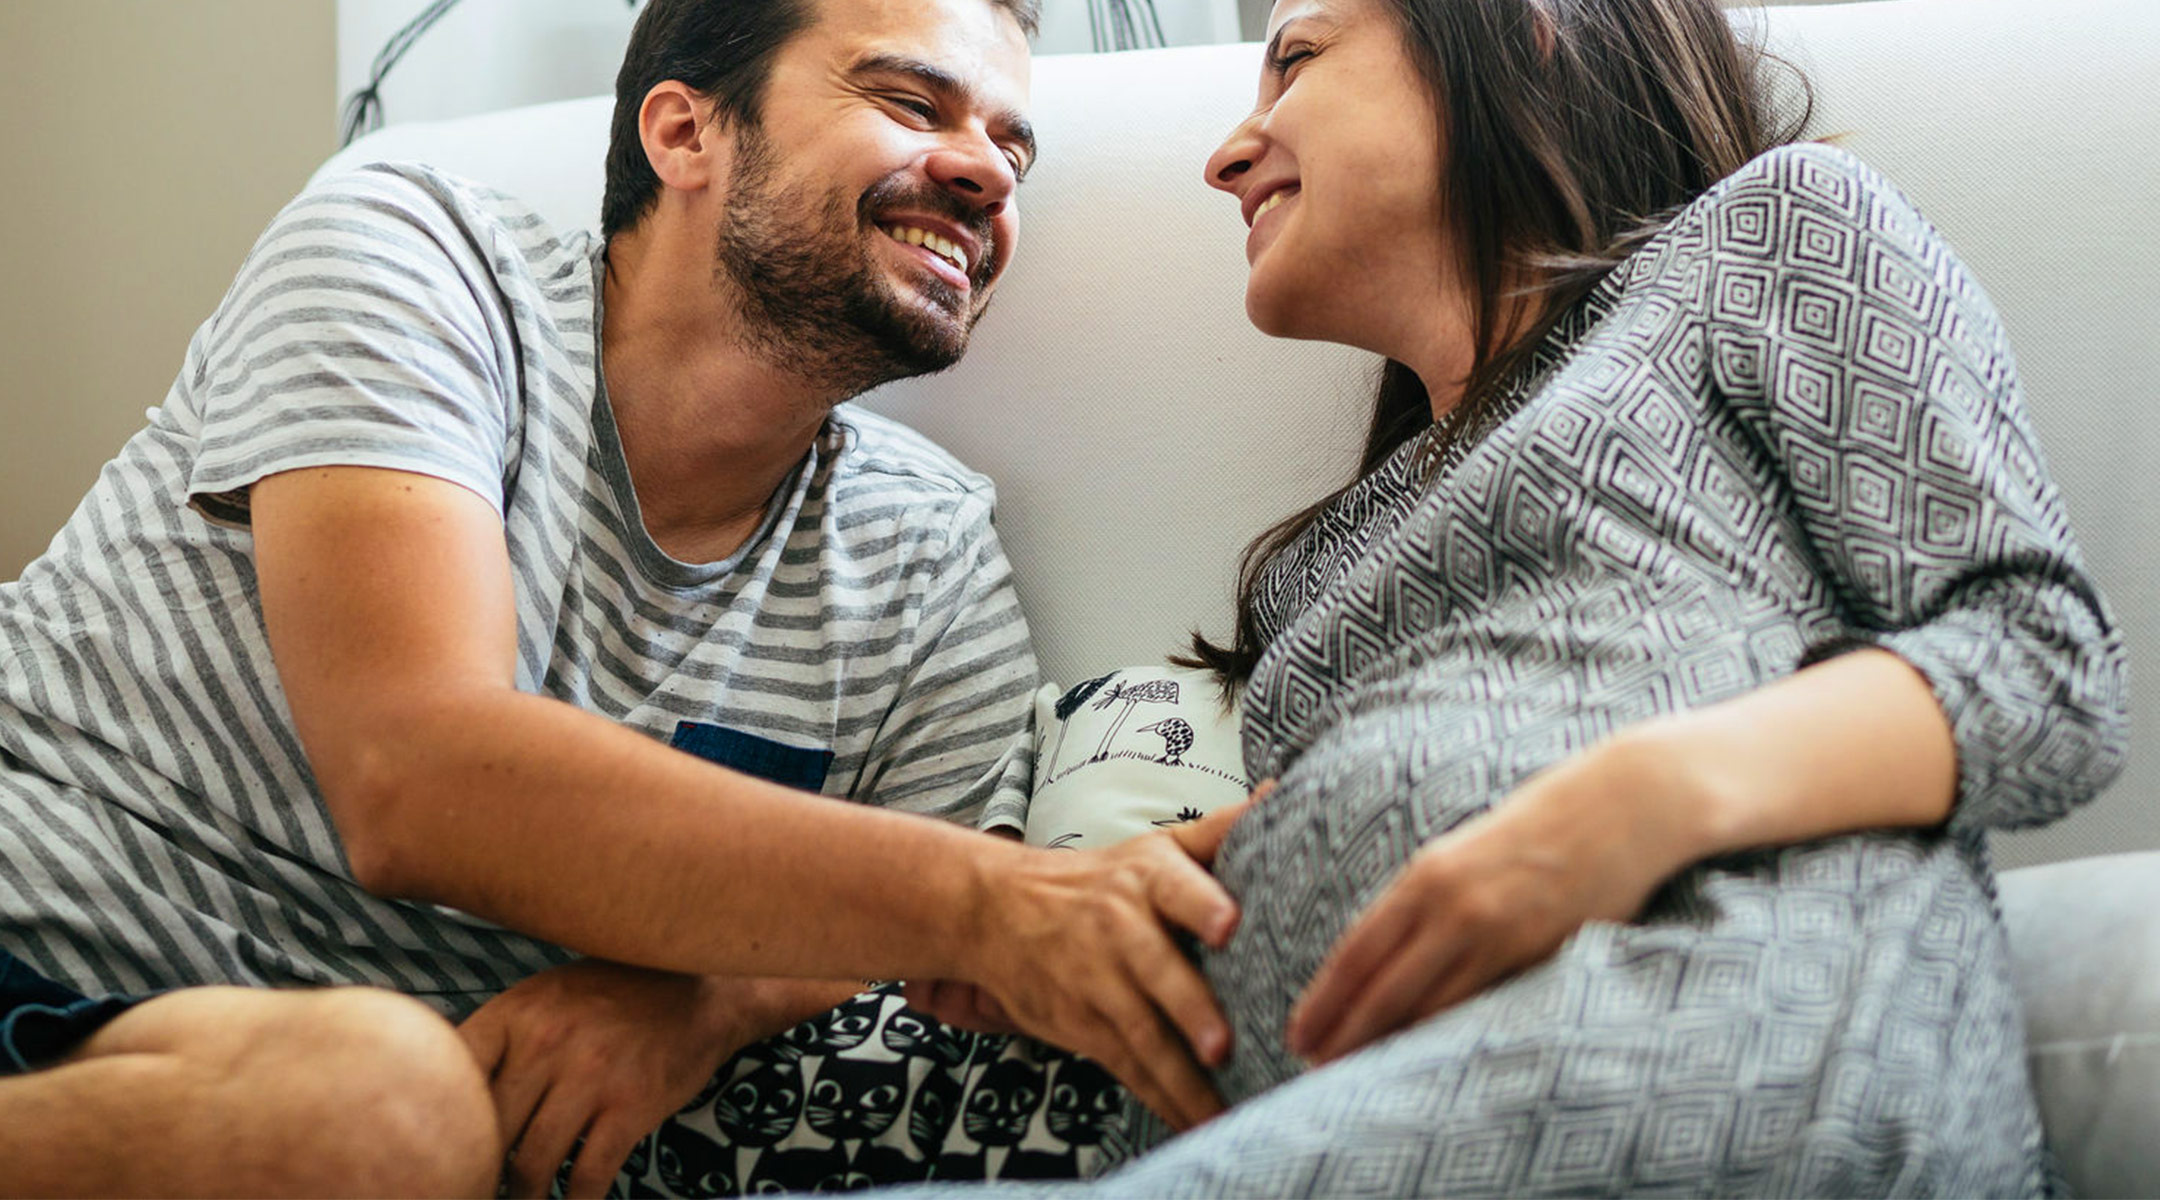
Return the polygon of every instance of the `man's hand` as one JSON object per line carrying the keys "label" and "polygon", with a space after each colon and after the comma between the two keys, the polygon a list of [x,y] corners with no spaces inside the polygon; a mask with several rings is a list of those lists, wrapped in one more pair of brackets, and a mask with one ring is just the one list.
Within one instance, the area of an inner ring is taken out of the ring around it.
{"label": "man's hand", "polygon": [[943,1024],[974,1032],[1003,1035],[1024,1032],[1011,1018],[994,998],[977,985],[949,980],[907,981],[904,985],[904,995],[908,1006]]}
{"label": "man's hand", "polygon": [[[909,981],[904,988],[910,1006],[944,1024],[977,1032],[996,1034],[1009,1034],[1023,1032],[990,994],[973,984],[947,980]],[[1249,796],[1247,804],[1257,803],[1276,787],[1276,780],[1270,778],[1258,785]]]}
{"label": "man's hand", "polygon": [[1238,908],[1205,867],[1250,801],[1218,810],[1197,821],[1098,851],[1034,852],[1012,858],[981,905],[979,935],[971,941],[971,974],[987,996],[968,998],[978,1024],[1001,1021],[1096,1060],[1176,1128],[1188,1128],[1218,1113],[1222,1106],[1201,1068],[1221,1063],[1230,1051],[1230,1027],[1198,972],[1175,946],[1165,926],[1184,928],[1215,949],[1226,943],[1237,923]]}
{"label": "man's hand", "polygon": [[756,981],[692,977],[586,959],[534,975],[501,994],[469,1017],[459,1030],[490,1080],[506,1151],[515,1153],[506,1171],[509,1195],[542,1197],[582,1136],[568,1184],[570,1197],[602,1197],[636,1143],[693,1098],[728,1057],[753,1040],[779,1030],[763,1028]]}

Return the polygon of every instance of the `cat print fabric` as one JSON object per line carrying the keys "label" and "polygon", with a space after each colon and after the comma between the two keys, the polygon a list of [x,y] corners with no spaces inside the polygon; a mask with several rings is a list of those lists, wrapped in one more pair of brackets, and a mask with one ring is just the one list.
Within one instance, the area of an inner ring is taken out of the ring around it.
{"label": "cat print fabric", "polygon": [[1125,1094],[1101,1066],[1026,1038],[970,1033],[941,1024],[906,1006],[898,984],[883,984],[781,1035],[747,1048],[724,1065],[708,1088],[636,1148],[610,1194],[621,1196],[727,1196],[784,1191],[832,1191],[928,1180],[1086,1178],[1104,1162],[1103,1141],[1122,1118]]}

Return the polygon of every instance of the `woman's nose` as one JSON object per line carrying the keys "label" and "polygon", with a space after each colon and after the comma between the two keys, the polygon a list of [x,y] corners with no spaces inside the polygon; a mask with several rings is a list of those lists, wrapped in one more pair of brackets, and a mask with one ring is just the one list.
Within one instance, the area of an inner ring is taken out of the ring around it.
{"label": "woman's nose", "polygon": [[1205,165],[1206,182],[1212,187],[1234,194],[1238,192],[1242,179],[1260,155],[1260,142],[1256,130],[1258,119],[1257,113],[1238,125],[1208,159]]}

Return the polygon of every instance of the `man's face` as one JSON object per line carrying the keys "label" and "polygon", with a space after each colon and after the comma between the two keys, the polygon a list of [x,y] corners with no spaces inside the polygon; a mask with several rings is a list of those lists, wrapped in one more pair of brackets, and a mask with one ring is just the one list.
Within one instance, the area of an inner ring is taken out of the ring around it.
{"label": "man's face", "polygon": [[985,0],[815,0],[816,21],[777,53],[763,99],[760,127],[738,130],[724,213],[718,231],[717,269],[740,293],[751,351],[788,369],[852,393],[892,379],[944,369],[958,360],[1012,252],[1018,228],[1015,189],[1035,150],[1024,117],[1029,69],[1026,41],[1013,17]]}

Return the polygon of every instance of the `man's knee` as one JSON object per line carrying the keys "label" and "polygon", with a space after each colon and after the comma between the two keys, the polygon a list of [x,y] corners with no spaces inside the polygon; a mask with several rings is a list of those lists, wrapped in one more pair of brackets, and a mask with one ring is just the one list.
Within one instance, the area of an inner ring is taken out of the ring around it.
{"label": "man's knee", "polygon": [[231,1140],[237,1174],[262,1173],[259,1179],[233,1181],[254,1190],[387,1195],[492,1193],[502,1154],[486,1081],[456,1031],[444,1019],[410,998],[375,989],[345,988],[307,992],[205,987],[168,995],[117,1021],[86,1048],[89,1053],[161,1053],[188,1063],[238,1126]]}
{"label": "man's knee", "polygon": [[291,1052],[264,1066],[280,1077],[322,1070],[306,1105],[332,1128],[347,1131],[347,1145],[332,1158],[341,1159],[350,1182],[365,1178],[364,1190],[385,1194],[492,1194],[500,1168],[501,1150],[488,1084],[461,1038],[446,1020],[410,998],[374,989],[346,988],[308,994],[279,1024],[291,1036]]}

